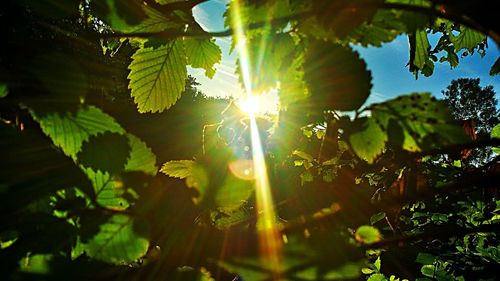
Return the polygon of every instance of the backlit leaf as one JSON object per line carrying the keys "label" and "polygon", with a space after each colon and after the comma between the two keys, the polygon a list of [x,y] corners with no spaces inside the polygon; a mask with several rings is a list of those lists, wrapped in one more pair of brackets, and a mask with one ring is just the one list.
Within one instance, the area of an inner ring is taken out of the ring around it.
{"label": "backlit leaf", "polygon": [[129,206],[129,202],[122,196],[127,192],[122,182],[118,180],[112,176],[107,172],[95,171],[90,168],[85,168],[81,167],[87,176],[90,180],[94,189],[95,194],[97,203],[101,206],[111,209],[116,210],[126,210]]}
{"label": "backlit leaf", "polygon": [[355,239],[359,242],[365,244],[370,244],[375,243],[381,240],[382,236],[379,230],[376,228],[372,226],[365,225],[358,228],[355,233]]}
{"label": "backlit leaf", "polygon": [[379,156],[383,151],[388,138],[387,137],[387,133],[377,124],[376,120],[369,118],[363,118],[355,121],[352,125],[347,132],[349,141],[354,152],[361,158],[365,160],[369,163],[373,163],[377,156]]}
{"label": "backlit leaf", "polygon": [[424,30],[420,30],[416,31],[414,36],[415,36],[416,43],[415,48],[415,57],[413,63],[416,66],[420,69],[423,69],[425,64],[428,60],[429,52],[430,45],[428,40],[426,31]]}
{"label": "backlit leaf", "polygon": [[387,280],[383,274],[379,273],[376,273],[372,275],[366,280],[369,281],[385,281]]}
{"label": "backlit leaf", "polygon": [[462,128],[455,121],[449,109],[443,101],[438,101],[428,93],[421,94],[417,93],[398,97],[389,101],[371,106],[372,112],[372,118],[374,118],[379,126],[388,132],[388,141],[410,151],[419,151],[426,149],[441,147],[448,145],[464,143],[469,140]]}
{"label": "backlit leaf", "polygon": [[65,154],[75,159],[82,146],[83,142],[87,141],[91,137],[106,132],[120,133],[124,132],[120,125],[110,116],[104,113],[99,108],[92,106],[80,109],[75,115],[69,112],[63,115],[57,113],[53,113],[43,116],[37,116],[36,112],[31,112],[34,118],[40,125],[44,133],[50,137],[56,146],[60,147]]}
{"label": "backlit leaf", "polygon": [[188,63],[194,68],[201,68],[205,69],[205,75],[210,78],[214,77],[215,72],[214,65],[221,62],[221,50],[218,46],[213,39],[186,38],[184,42]]}
{"label": "backlit leaf", "polygon": [[128,66],[131,71],[128,77],[130,81],[129,87],[133,98],[138,107],[139,112],[160,112],[171,107],[180,97],[185,88],[185,81],[187,77],[186,62],[186,57],[182,40],[178,39],[167,44],[156,48],[151,47],[139,49],[132,57],[132,63]]}
{"label": "backlit leaf", "polygon": [[192,170],[194,165],[197,165],[195,161],[191,160],[173,160],[175,161],[171,161],[164,163],[160,171],[161,172],[171,177],[182,179],[186,178],[192,175]]}
{"label": "backlit leaf", "polygon": [[129,144],[131,148],[129,157],[127,162],[125,166],[125,171],[141,171],[147,174],[154,175],[157,173],[156,160],[156,156],[148,146],[144,142],[134,135],[128,134]]}
{"label": "backlit leaf", "polygon": [[105,262],[117,264],[128,262],[132,262],[137,260],[146,254],[149,246],[149,241],[135,232],[134,225],[134,220],[130,216],[122,214],[116,214],[112,216],[104,223],[99,225],[99,232],[88,241],[85,241],[81,246],[87,255],[91,257]]}
{"label": "backlit leaf", "polygon": [[457,37],[450,33],[450,40],[454,45],[456,53],[457,52],[463,49],[467,49],[467,50],[471,51],[480,43],[486,40],[486,36],[476,31],[464,26],[460,26],[460,32]]}

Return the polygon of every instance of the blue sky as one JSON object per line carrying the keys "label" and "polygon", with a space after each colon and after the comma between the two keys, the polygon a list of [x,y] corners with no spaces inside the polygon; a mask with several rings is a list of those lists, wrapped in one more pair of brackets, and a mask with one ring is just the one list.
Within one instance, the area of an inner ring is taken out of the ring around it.
{"label": "blue sky", "polygon": [[[391,98],[401,94],[413,92],[430,92],[437,97],[441,97],[441,91],[445,89],[452,79],[464,77],[481,78],[481,86],[493,85],[499,98],[500,88],[500,76],[491,76],[487,73],[500,53],[496,45],[490,39],[486,55],[482,58],[477,54],[461,58],[459,66],[452,70],[447,63],[436,63],[434,73],[431,77],[425,77],[421,74],[417,80],[414,75],[409,72],[406,66],[409,55],[409,48],[406,36],[402,35],[392,42],[384,45],[380,48],[369,47],[371,48],[354,47],[367,62],[368,68],[372,71],[373,83],[372,93],[368,102],[377,102]],[[236,52],[229,55],[231,40],[229,36],[226,38],[217,38],[216,43],[221,47],[223,54],[221,63],[216,66],[217,72],[213,79],[205,78],[202,70],[191,69],[190,73],[201,83],[200,89],[209,96],[221,96],[238,95],[242,90],[238,82],[238,78],[234,73],[235,68]],[[194,14],[198,22],[208,31],[219,31],[224,29],[223,22],[223,14],[226,8],[227,0],[211,0],[195,7]],[[431,44],[435,41],[431,37]]]}

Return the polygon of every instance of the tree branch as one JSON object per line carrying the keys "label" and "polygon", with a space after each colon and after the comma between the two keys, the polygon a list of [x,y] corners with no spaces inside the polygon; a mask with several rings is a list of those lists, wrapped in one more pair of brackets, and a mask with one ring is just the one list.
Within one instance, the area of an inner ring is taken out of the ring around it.
{"label": "tree branch", "polygon": [[[425,7],[398,3],[368,4],[363,5],[355,4],[348,5],[343,9],[351,9],[355,8],[359,10],[364,9],[371,9],[375,8],[384,9],[393,9],[412,12],[443,18],[454,22],[477,30],[489,36],[500,46],[500,37],[497,33],[482,26],[471,19],[466,17],[452,14],[442,10],[438,10],[433,7]],[[138,38],[159,37],[166,39],[174,39],[180,37],[226,37],[231,36],[234,32],[233,27],[222,31],[206,32],[185,32],[177,30],[173,31],[133,33],[124,33],[102,34],[101,38],[115,38],[134,37]],[[245,26],[244,29],[250,30],[260,28],[269,25],[275,25],[281,23],[286,23],[292,20],[305,19],[316,15],[311,10],[283,17],[273,19],[269,21],[259,22]],[[161,12],[167,14],[177,9],[182,9],[191,8],[208,0],[193,0],[185,2],[175,2],[158,7],[157,9]]]}

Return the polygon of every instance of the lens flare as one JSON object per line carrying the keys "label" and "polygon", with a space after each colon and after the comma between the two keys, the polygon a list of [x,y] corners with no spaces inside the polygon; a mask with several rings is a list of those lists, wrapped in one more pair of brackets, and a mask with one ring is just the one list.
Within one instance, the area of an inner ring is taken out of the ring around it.
{"label": "lens flare", "polygon": [[253,165],[253,171],[255,179],[256,195],[256,206],[258,217],[257,223],[259,236],[259,246],[263,266],[270,269],[274,272],[273,279],[279,279],[279,274],[282,270],[281,255],[282,241],[276,223],[276,216],[274,208],[263,150],[258,129],[255,115],[259,110],[259,102],[256,95],[253,94],[252,85],[251,72],[244,28],[241,21],[241,16],[240,2],[237,0],[233,2],[232,23],[234,27],[236,46],[238,53],[242,78],[246,93],[244,100],[248,102],[241,108],[249,114],[252,147]]}
{"label": "lens flare", "polygon": [[260,252],[264,261],[267,263],[266,266],[274,271],[276,276],[281,270],[281,255],[282,241],[276,223],[276,216],[273,203],[264,155],[262,147],[259,133],[256,121],[254,116],[250,114],[250,121],[251,137],[256,189],[256,198],[258,217],[257,225],[259,232]]}

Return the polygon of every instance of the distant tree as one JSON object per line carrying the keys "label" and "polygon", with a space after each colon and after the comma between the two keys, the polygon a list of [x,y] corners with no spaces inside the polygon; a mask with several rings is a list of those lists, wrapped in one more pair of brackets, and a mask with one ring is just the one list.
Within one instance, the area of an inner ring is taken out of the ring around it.
{"label": "distant tree", "polygon": [[[480,87],[480,79],[464,78],[461,78],[451,81],[450,85],[442,92],[452,113],[456,119],[461,121],[472,120],[474,124],[477,137],[480,138],[490,134],[492,129],[499,121],[499,112],[496,106],[497,102],[493,86],[489,85],[484,87]],[[484,148],[480,149],[475,149],[470,157],[466,161],[467,164],[479,164],[484,163],[491,158],[492,152],[490,148]]]}

